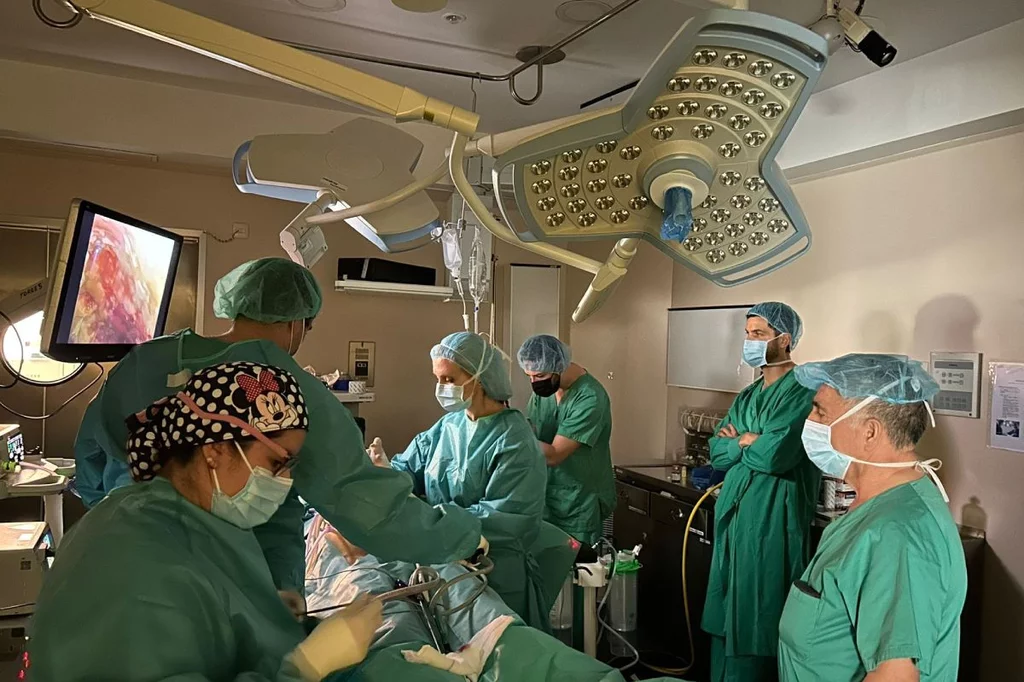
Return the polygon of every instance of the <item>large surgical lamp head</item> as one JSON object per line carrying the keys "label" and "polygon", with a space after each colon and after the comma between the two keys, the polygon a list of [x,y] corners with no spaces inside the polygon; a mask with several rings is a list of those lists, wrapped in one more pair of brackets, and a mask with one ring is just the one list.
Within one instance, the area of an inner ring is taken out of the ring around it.
{"label": "large surgical lamp head", "polygon": [[[712,10],[686,23],[666,47],[623,106],[535,127],[542,132],[501,152],[494,166],[494,179],[511,167],[516,209],[521,216],[519,238],[530,241],[642,238],[716,284],[731,287],[776,269],[806,251],[811,241],[807,222],[775,158],[824,69],[827,56],[826,40],[804,28],[774,17],[746,11]],[[692,194],[692,228],[682,241],[662,236],[663,207],[668,189],[685,188]],[[610,260],[591,288],[609,290],[618,279]],[[636,245],[626,243],[620,255],[623,271]],[[500,205],[510,225],[510,205]],[[494,148],[501,147],[500,136],[494,136]]]}
{"label": "large surgical lamp head", "polygon": [[[233,166],[234,181],[240,191],[309,205],[282,233],[282,243],[293,259],[310,266],[327,251],[323,230],[308,219],[333,211],[340,211],[380,199],[415,182],[412,172],[420,159],[424,145],[416,137],[397,127],[372,119],[359,117],[349,121],[327,134],[287,134],[259,136],[241,146],[236,153]],[[429,234],[439,219],[438,209],[425,191],[419,191],[392,206],[365,216],[354,216],[344,219],[346,223],[384,252],[397,252],[419,247],[429,242]],[[302,260],[296,259],[295,253],[303,253]]]}

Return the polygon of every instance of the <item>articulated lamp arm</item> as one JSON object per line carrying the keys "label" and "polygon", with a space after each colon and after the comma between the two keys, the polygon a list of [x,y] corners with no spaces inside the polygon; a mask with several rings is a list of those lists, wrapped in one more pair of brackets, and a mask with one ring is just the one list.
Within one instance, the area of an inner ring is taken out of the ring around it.
{"label": "articulated lamp arm", "polygon": [[479,118],[476,114],[422,94],[416,91],[306,53],[155,0],[72,0],[72,6],[90,17],[203,55],[293,86],[390,116],[399,122],[423,121],[471,136],[475,133]]}
{"label": "articulated lamp arm", "polygon": [[[449,170],[456,188],[485,228],[502,241],[596,275],[573,317],[579,323],[600,306],[624,274],[636,251],[636,239],[621,239],[604,264],[551,244],[523,242],[506,226],[496,220],[476,194],[463,169],[467,142],[476,131],[479,119],[476,114],[404,87],[172,6],[158,0],[70,0],[71,5],[91,18],[174,45],[293,86],[390,116],[398,122],[425,121],[456,132],[448,162]],[[363,214],[380,211],[419,191],[424,183],[431,183],[441,174],[436,171],[429,176],[378,201],[346,211],[344,215],[308,221],[313,225],[343,219],[358,210]]]}

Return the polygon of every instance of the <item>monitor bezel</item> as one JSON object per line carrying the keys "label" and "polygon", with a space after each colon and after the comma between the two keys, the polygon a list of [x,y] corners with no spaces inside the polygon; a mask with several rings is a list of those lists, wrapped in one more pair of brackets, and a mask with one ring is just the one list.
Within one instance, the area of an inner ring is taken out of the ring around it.
{"label": "monitor bezel", "polygon": [[[90,201],[76,198],[72,201],[67,222],[62,233],[48,285],[42,333],[41,351],[54,360],[79,363],[119,361],[137,344],[95,344],[63,343],[58,340],[60,324],[69,296],[65,295],[71,287],[70,278],[74,272],[70,262],[77,250],[82,236],[82,221],[87,213],[105,217],[172,240],[174,247],[158,315],[154,338],[164,334],[173,291],[173,287],[184,239],[181,235],[105,207]],[[79,283],[75,283],[76,299]]]}

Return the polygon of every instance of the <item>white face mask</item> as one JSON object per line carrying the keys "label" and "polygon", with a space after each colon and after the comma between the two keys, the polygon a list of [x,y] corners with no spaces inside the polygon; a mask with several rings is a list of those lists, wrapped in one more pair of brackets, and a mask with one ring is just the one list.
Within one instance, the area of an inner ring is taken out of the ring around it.
{"label": "white face mask", "polygon": [[[835,425],[860,411],[878,398],[872,396],[863,400],[834,421],[830,426],[807,420],[802,433],[802,442],[809,458],[825,475],[840,479],[844,479],[852,463],[856,463],[883,468],[915,468],[930,476],[942,495],[944,501],[949,502],[948,496],[936,473],[941,466],[941,461],[937,459],[921,461],[889,463],[877,463],[857,459],[836,450],[832,445],[832,430]],[[925,402],[933,428],[935,425],[933,415],[929,404]]]}

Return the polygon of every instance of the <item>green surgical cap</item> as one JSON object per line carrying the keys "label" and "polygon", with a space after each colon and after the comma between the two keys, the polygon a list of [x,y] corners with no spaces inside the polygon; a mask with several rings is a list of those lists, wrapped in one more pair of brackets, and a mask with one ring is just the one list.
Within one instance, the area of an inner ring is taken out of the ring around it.
{"label": "green surgical cap", "polygon": [[549,335],[536,335],[527,339],[522,345],[517,354],[519,365],[526,372],[559,374],[565,372],[571,361],[571,349],[556,337]]}
{"label": "green surgical cap", "polygon": [[802,336],[803,330],[802,320],[793,308],[784,303],[778,302],[763,302],[752,307],[748,312],[746,318],[759,317],[765,320],[775,330],[780,334],[788,333],[792,340],[792,349],[796,348]]}
{"label": "green surgical cap", "polygon": [[922,363],[901,355],[871,354],[850,354],[829,361],[804,364],[794,370],[797,381],[806,388],[816,390],[825,383],[837,390],[846,399],[874,397],[885,402],[896,404],[906,404],[927,401],[939,391],[939,386],[926,370]]}
{"label": "green surgical cap", "polygon": [[217,317],[234,320],[243,317],[262,323],[288,322],[315,318],[320,313],[322,306],[322,296],[321,289],[310,271],[304,267],[284,258],[263,258],[240,265],[218,281],[215,286],[214,312]]}
{"label": "green surgical cap", "polygon": [[482,336],[468,332],[459,332],[448,335],[437,345],[433,347],[430,353],[431,359],[448,359],[470,374],[478,378],[485,394],[493,400],[502,401],[509,400],[512,396],[509,361],[502,351],[486,341]]}

